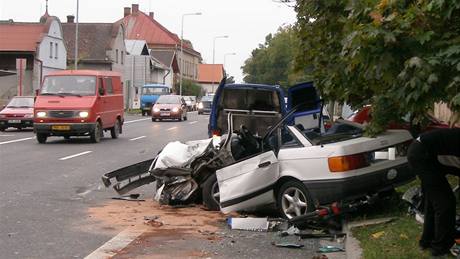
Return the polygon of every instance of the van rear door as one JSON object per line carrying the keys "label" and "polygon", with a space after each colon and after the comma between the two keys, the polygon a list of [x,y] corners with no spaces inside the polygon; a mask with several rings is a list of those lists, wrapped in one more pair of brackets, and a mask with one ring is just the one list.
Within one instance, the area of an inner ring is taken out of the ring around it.
{"label": "van rear door", "polygon": [[312,82],[305,82],[293,86],[288,89],[288,93],[287,104],[288,111],[300,104],[303,103],[305,104],[297,111],[293,115],[292,119],[290,119],[289,123],[294,125],[301,124],[305,129],[309,129],[318,128],[320,125],[321,104],[321,101],[318,93]]}

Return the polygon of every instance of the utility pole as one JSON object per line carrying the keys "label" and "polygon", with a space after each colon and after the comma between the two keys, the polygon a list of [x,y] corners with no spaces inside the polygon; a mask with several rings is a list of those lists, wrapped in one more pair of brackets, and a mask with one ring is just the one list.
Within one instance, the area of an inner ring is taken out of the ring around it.
{"label": "utility pole", "polygon": [[78,38],[79,22],[79,0],[77,0],[77,5],[76,18],[76,22],[75,39],[75,50],[74,65],[74,69],[77,70],[78,68],[78,44],[79,36]]}

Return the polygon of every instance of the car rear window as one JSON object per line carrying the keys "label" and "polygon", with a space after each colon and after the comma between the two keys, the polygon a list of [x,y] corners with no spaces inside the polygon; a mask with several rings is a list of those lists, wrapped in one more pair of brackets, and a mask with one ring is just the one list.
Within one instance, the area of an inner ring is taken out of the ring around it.
{"label": "car rear window", "polygon": [[278,93],[275,91],[260,89],[225,89],[221,98],[223,107],[225,109],[248,110],[275,111],[280,112],[280,106]]}

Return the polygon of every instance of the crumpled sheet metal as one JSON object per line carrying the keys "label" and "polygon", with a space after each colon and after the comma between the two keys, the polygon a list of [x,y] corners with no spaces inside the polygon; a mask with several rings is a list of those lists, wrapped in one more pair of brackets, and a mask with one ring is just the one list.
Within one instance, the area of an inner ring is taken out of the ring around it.
{"label": "crumpled sheet metal", "polygon": [[203,153],[213,139],[209,139],[185,142],[185,144],[178,141],[168,143],[163,149],[158,156],[154,169],[164,169],[172,167],[180,168],[185,167],[191,163],[194,159]]}

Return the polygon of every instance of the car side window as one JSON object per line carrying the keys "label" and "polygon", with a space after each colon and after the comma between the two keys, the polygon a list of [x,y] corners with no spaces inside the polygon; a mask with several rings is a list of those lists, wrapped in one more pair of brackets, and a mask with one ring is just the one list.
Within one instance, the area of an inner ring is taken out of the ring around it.
{"label": "car side window", "polygon": [[113,94],[113,91],[112,78],[108,77],[106,78],[105,79],[105,86],[106,94]]}
{"label": "car side window", "polygon": [[302,147],[303,145],[301,143],[295,136],[287,127],[283,127],[281,130],[281,148],[285,148]]}

